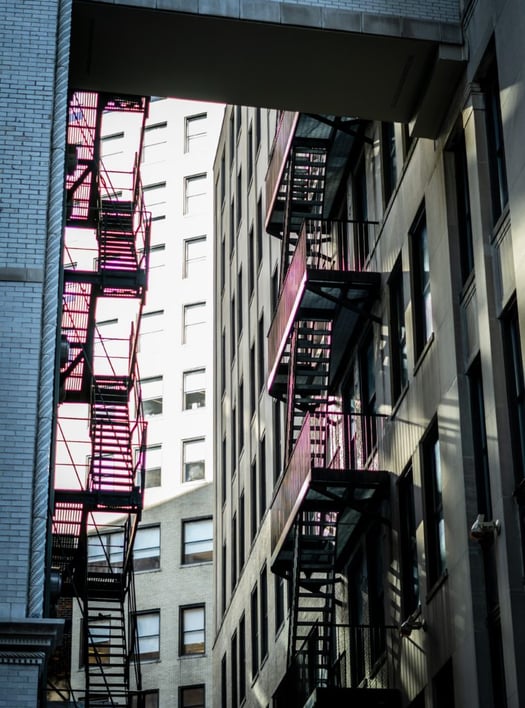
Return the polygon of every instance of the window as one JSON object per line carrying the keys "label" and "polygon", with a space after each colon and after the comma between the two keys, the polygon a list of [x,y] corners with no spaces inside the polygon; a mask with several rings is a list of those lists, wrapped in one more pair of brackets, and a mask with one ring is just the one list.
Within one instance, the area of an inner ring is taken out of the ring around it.
{"label": "window", "polygon": [[160,525],[146,527],[140,527],[137,531],[133,548],[133,563],[135,571],[141,571],[158,569],[160,566]]}
{"label": "window", "polygon": [[255,110],[255,145],[257,150],[260,144],[261,138],[261,110],[257,107]]}
{"label": "window", "polygon": [[485,97],[485,112],[488,147],[488,155],[492,204],[492,215],[494,225],[498,220],[508,203],[508,188],[503,135],[503,127],[500,100],[500,92],[496,62],[492,61],[489,68],[481,82]]}
{"label": "window", "polygon": [[411,232],[412,275],[414,326],[415,357],[416,361],[422,353],[433,332],[432,317],[432,301],[431,297],[428,237],[425,214],[423,212],[418,218]]}
{"label": "window", "polygon": [[256,677],[259,667],[259,632],[258,628],[259,624],[258,609],[258,592],[257,585],[255,585],[251,593],[250,603],[251,615],[251,649],[252,679]]}
{"label": "window", "polygon": [[160,610],[136,613],[135,617],[137,626],[138,644],[139,655],[143,661],[156,660],[160,659]]}
{"label": "window", "polygon": [[[452,662],[450,658],[434,677],[432,681],[433,705],[440,706],[447,706],[447,708],[455,708],[454,681]],[[499,704],[502,708],[504,704]]]}
{"label": "window", "polygon": [[184,178],[184,215],[190,215],[200,213],[205,209],[207,201],[206,173],[189,176]]}
{"label": "window", "polygon": [[419,576],[417,547],[414,491],[412,467],[410,467],[399,477],[398,490],[400,525],[399,532],[399,552],[401,567],[401,597],[403,617],[407,617],[416,610],[419,603]]}
{"label": "window", "polygon": [[205,685],[193,685],[191,686],[181,686],[179,689],[179,708],[205,708]]}
{"label": "window", "polygon": [[259,389],[261,392],[264,388],[265,380],[265,360],[266,340],[266,336],[264,326],[264,314],[261,313],[258,323],[258,367]]}
{"label": "window", "polygon": [[222,206],[224,202],[226,190],[226,181],[225,158],[225,150],[223,149],[221,160],[220,177],[220,205]]}
{"label": "window", "polygon": [[255,461],[253,461],[250,468],[250,518],[251,540],[254,541],[257,531],[258,524],[257,509],[257,470]]}
{"label": "window", "polygon": [[375,365],[375,353],[373,332],[370,330],[359,352],[359,370],[361,411],[362,415],[362,435],[363,450],[365,461],[373,452],[377,442],[376,409],[376,388]]}
{"label": "window", "polygon": [[239,449],[242,453],[244,446],[244,416],[245,412],[244,405],[244,384],[242,380],[239,386],[238,403],[237,409],[238,411],[238,427],[239,445]]}
{"label": "window", "polygon": [[397,181],[397,163],[396,152],[395,125],[392,123],[383,123],[381,130],[382,156],[383,186],[384,201],[385,205],[388,203],[396,185]]}
{"label": "window", "polygon": [[139,380],[142,390],[143,408],[145,417],[150,417],[162,414],[163,410],[163,376],[156,376]]}
{"label": "window", "polygon": [[446,564],[445,525],[443,509],[442,490],[443,485],[439,442],[437,424],[434,424],[425,438],[422,445],[423,459],[423,484],[425,508],[425,524],[426,558],[428,587],[429,591],[445,572]]}
{"label": "window", "polygon": [[235,586],[237,582],[237,517],[234,513],[231,522],[231,545],[230,543],[231,551],[231,585],[232,591]]}
{"label": "window", "polygon": [[223,616],[226,610],[227,596],[227,581],[226,577],[227,557],[227,552],[226,543],[224,540],[222,548],[222,554],[221,577],[221,589],[222,611]]}
{"label": "window", "polygon": [[230,340],[231,356],[233,361],[234,352],[236,351],[236,323],[235,319],[236,315],[236,298],[234,292],[231,299],[230,308]]}
{"label": "window", "polygon": [[405,316],[405,307],[402,264],[400,257],[393,270],[389,283],[390,321],[390,342],[392,399],[393,403],[397,401],[408,382],[408,371]]}
{"label": "window", "polygon": [[159,690],[146,690],[148,691],[143,691],[138,694],[130,694],[130,708],[159,708]]}
{"label": "window", "polygon": [[240,493],[239,502],[239,569],[242,570],[245,562],[245,501],[244,490]]}
{"label": "window", "polygon": [[245,618],[244,613],[240,619],[239,630],[239,701],[242,703],[246,696],[246,646],[245,648],[246,641]]}
{"label": "window", "polygon": [[253,224],[250,228],[248,240],[248,296],[250,299],[254,291],[255,275],[255,267],[254,258],[255,252],[254,233]]}
{"label": "window", "polygon": [[183,372],[183,406],[184,410],[189,410],[204,407],[205,405],[205,368]]}
{"label": "window", "polygon": [[183,450],[183,482],[190,482],[205,479],[205,438],[196,438],[191,440],[185,440],[182,442]]}
{"label": "window", "polygon": [[230,205],[230,212],[229,235],[229,249],[230,261],[233,255],[235,243],[235,204],[233,196]]}
{"label": "window", "polygon": [[469,385],[474,461],[474,469],[476,481],[477,509],[478,513],[483,514],[486,520],[492,519],[492,512],[488,450],[483,387],[480,356],[478,356],[468,372],[468,379]]}
{"label": "window", "polygon": [[242,201],[243,203],[242,194],[242,171],[240,168],[237,177],[237,189],[236,196],[237,202],[236,225],[238,229],[242,218]]}
{"label": "window", "polygon": [[226,251],[225,234],[223,234],[221,241],[221,245],[220,268],[220,276],[221,294],[224,290],[225,285],[226,265]]}
{"label": "window", "polygon": [[221,660],[221,708],[227,708],[228,705],[227,700],[227,658],[225,653]]}
{"label": "window", "polygon": [[260,648],[261,660],[264,660],[268,653],[268,598],[267,575],[267,569],[265,564],[260,575]]}
{"label": "window", "polygon": [[256,404],[256,375],[255,352],[255,342],[250,346],[249,359],[250,363],[249,376],[249,403],[250,419],[252,418],[255,412]]}
{"label": "window", "polygon": [[517,305],[515,299],[505,313],[502,321],[507,385],[508,408],[511,430],[513,461],[516,481],[518,485],[525,477],[525,379],[523,371],[520,331]]}
{"label": "window", "polygon": [[185,656],[189,655],[202,654],[205,652],[205,610],[204,605],[195,605],[197,606],[183,607],[180,608],[180,655]]}
{"label": "window", "polygon": [[370,649],[372,665],[376,664],[385,651],[386,647],[385,616],[384,605],[385,601],[384,592],[384,571],[383,548],[381,526],[378,524],[368,532],[366,541],[367,551],[368,601],[369,620],[371,625],[370,642]]}
{"label": "window", "polygon": [[165,216],[167,201],[166,189],[167,183],[165,182],[159,182],[146,185],[144,185],[143,190],[146,207],[150,212],[153,220]]}
{"label": "window", "polygon": [[358,271],[363,269],[368,256],[370,247],[368,230],[366,222],[368,221],[368,202],[365,161],[363,156],[359,162],[352,179],[352,195],[354,227],[354,258]]}
{"label": "window", "polygon": [[201,344],[206,333],[206,302],[202,302],[184,305],[183,316],[183,344]]}
{"label": "window", "polygon": [[145,459],[145,488],[153,488],[161,486],[162,472],[162,444],[155,444],[148,446],[147,445]]}
{"label": "window", "polygon": [[226,364],[227,360],[226,353],[226,333],[224,328],[221,335],[221,385],[221,394],[224,395],[226,388]]}
{"label": "window", "polygon": [[277,635],[284,623],[285,615],[285,581],[283,577],[279,575],[274,575],[275,610],[275,634]]}
{"label": "window", "polygon": [[196,519],[183,521],[183,538],[182,563],[186,565],[205,562],[209,562],[213,560],[213,522],[211,516],[210,518]]}
{"label": "window", "polygon": [[152,164],[166,161],[166,152],[165,147],[166,143],[167,123],[168,122],[164,121],[153,124],[147,125],[144,130],[144,134],[142,156],[142,161]]}
{"label": "window", "polygon": [[263,250],[263,227],[262,204],[262,200],[260,195],[257,202],[256,223],[256,256],[257,268],[259,268],[262,262]]}
{"label": "window", "polygon": [[185,151],[188,152],[197,146],[202,144],[207,134],[206,128],[207,118],[207,113],[196,114],[185,118]]}
{"label": "window", "polygon": [[264,436],[260,441],[259,448],[259,520],[261,521],[266,510],[266,440]]}
{"label": "window", "polygon": [[230,681],[231,689],[231,704],[233,708],[237,708],[238,704],[238,651],[237,647],[238,641],[236,632],[234,632],[231,641],[231,683]]}
{"label": "window", "polygon": [[474,268],[473,245],[471,217],[466,149],[464,133],[461,129],[452,146],[452,150],[454,166],[455,208],[457,219],[457,224],[461,274],[461,282],[464,286]]}
{"label": "window", "polygon": [[115,569],[121,568],[123,564],[124,542],[124,533],[115,531],[111,533],[98,533],[88,536],[88,564],[90,569],[94,571],[107,572],[108,568]]}
{"label": "window", "polygon": [[239,270],[237,278],[237,336],[240,338],[243,328],[243,308],[244,304],[243,295],[243,281],[242,266]]}
{"label": "window", "polygon": [[140,322],[140,344],[139,349],[140,353],[157,351],[161,344],[163,332],[163,326],[164,310],[157,310],[143,313]]}
{"label": "window", "polygon": [[194,277],[202,277],[204,274],[204,266],[206,262],[206,245],[207,241],[206,236],[202,236],[184,240],[184,270],[183,275],[185,278]]}
{"label": "window", "polygon": [[101,619],[89,622],[89,628],[87,625],[87,620],[81,623],[81,628],[80,667],[85,666],[85,642],[84,638],[87,634],[87,644],[88,664],[92,666],[95,665],[108,665],[111,660],[111,640],[112,620],[111,615],[103,615],[101,612]]}
{"label": "window", "polygon": [[248,172],[247,177],[249,183],[252,179],[253,169],[253,132],[251,123],[248,131],[247,144],[247,166]]}
{"label": "window", "polygon": [[229,122],[229,146],[230,164],[233,163],[235,155],[235,139],[234,114],[234,109],[232,106],[231,110]]}

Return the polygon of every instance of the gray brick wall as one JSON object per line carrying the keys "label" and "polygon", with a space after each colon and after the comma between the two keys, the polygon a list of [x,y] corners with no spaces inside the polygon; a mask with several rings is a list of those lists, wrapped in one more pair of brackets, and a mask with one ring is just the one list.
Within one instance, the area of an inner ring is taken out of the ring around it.
{"label": "gray brick wall", "polygon": [[38,686],[38,674],[39,668],[37,664],[0,664],[0,708],[35,708],[36,702],[36,694]]}
{"label": "gray brick wall", "polygon": [[0,562],[3,570],[0,588],[0,618],[13,619],[24,617],[27,611],[28,576],[32,515],[32,494],[35,457],[36,425],[42,313],[42,282],[45,260],[55,69],[58,0],[20,0],[15,3],[0,3],[0,64],[2,68],[0,111],[0,131],[2,147],[2,169],[0,175],[0,338],[1,355],[0,374],[0,477],[2,484],[0,508]]}

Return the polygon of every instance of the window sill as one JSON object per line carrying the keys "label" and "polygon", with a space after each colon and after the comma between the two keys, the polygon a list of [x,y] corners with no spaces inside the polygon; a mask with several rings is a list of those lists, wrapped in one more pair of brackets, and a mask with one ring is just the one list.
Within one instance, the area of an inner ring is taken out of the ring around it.
{"label": "window sill", "polygon": [[435,337],[435,333],[433,331],[425,344],[421,352],[418,357],[413,370],[413,375],[416,375],[434,341]]}

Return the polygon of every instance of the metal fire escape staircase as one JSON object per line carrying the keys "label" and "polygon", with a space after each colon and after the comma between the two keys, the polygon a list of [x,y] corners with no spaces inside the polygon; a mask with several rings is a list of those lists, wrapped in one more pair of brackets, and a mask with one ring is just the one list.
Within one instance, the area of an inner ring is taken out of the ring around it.
{"label": "metal fire escape staircase", "polygon": [[[307,115],[302,123],[302,116],[293,122],[296,134],[289,139],[285,165],[267,221],[282,239],[280,294],[269,335],[269,393],[287,404],[285,470],[272,501],[272,570],[292,582],[292,602],[290,613],[287,674],[278,693],[278,705],[303,706],[313,688],[329,690],[341,685],[335,636],[338,557],[352,534],[386,487],[387,473],[378,470],[369,455],[371,447],[366,433],[371,424],[364,418],[342,413],[333,394],[334,377],[345,353],[358,338],[363,319],[369,315],[379,289],[380,275],[349,264],[348,240],[354,232],[354,224],[326,220],[327,203],[344,171],[343,155],[349,156],[349,144],[361,133],[354,121],[340,141],[337,121]],[[359,223],[359,229],[374,229],[374,224]]]}
{"label": "metal fire escape staircase", "polygon": [[[130,698],[130,668],[137,658],[136,629],[128,607],[134,607],[132,548],[142,506],[146,437],[136,360],[137,329],[132,326],[129,340],[122,345],[126,356],[114,354],[115,343],[102,337],[96,327],[97,304],[104,298],[135,299],[138,323],[146,291],[150,220],[144,206],[136,159],[133,175],[127,175],[126,191],[114,183],[124,177],[105,172],[100,162],[100,144],[103,113],[110,111],[138,112],[141,123],[139,143],[141,148],[148,103],[146,98],[75,92],[70,99],[68,135],[67,215],[65,227],[92,233],[87,250],[95,251],[91,267],[67,267],[64,272],[60,375],[60,405],[58,417],[57,455],[52,526],[51,565],[61,573],[63,597],[77,597],[82,614],[83,636],[82,652],[85,669],[85,706],[128,706]],[[120,550],[93,564],[89,546],[99,537],[100,527],[113,529],[112,539],[121,539]],[[60,466],[74,471],[73,481],[61,487]],[[88,425],[70,411],[79,409],[71,403],[88,410]],[[86,465],[85,451],[89,451],[85,479],[82,472]],[[140,692],[140,672],[134,689]]]}

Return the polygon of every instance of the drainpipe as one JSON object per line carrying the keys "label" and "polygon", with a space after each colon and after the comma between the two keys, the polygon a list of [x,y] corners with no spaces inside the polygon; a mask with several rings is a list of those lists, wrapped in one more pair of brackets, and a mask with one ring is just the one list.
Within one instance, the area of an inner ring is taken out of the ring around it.
{"label": "drainpipe", "polygon": [[28,618],[42,618],[44,611],[44,597],[47,551],[49,496],[51,468],[51,454],[55,413],[55,384],[57,329],[63,218],[64,184],[69,58],[72,5],[72,0],[57,0],[57,36],[51,142],[49,187],[47,217],[41,334],[40,364],[38,390],[37,431],[35,457],[35,469],[33,481],[32,519],[28,598]]}

